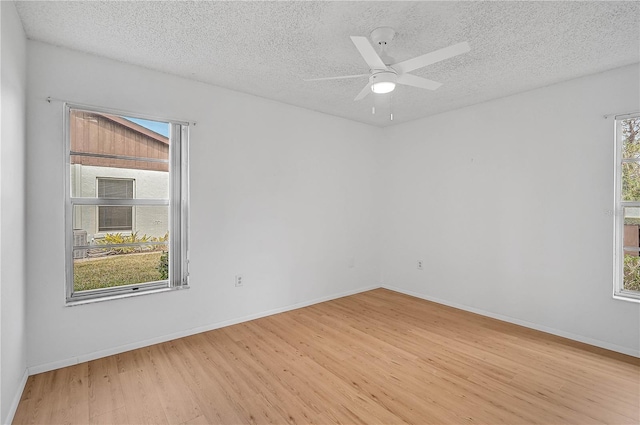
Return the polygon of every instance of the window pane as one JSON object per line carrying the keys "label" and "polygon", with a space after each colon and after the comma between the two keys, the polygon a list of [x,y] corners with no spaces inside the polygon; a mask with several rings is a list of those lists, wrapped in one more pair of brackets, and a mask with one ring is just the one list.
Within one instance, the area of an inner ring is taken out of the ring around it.
{"label": "window pane", "polygon": [[100,113],[72,109],[70,115],[70,137],[71,151],[80,154],[71,156],[71,197],[113,197],[109,194],[103,195],[100,191],[100,183],[96,188],[96,179],[108,178],[136,180],[135,188],[129,187],[136,198],[169,198],[169,123],[137,119]]}
{"label": "window pane", "polygon": [[636,117],[634,118],[626,119],[620,121],[620,130],[623,143],[622,146],[622,158],[636,158],[640,159],[640,117]]}
{"label": "window pane", "polygon": [[[111,155],[169,160],[169,123],[137,119],[121,116],[72,109],[70,115],[70,133],[71,151],[102,155]],[[112,166],[108,158],[95,157],[87,158],[92,164],[102,166],[108,165]]]}
{"label": "window pane", "polygon": [[[73,277],[74,291],[79,291],[166,280],[168,268],[165,267],[163,275],[161,263],[167,264],[166,256],[162,261],[162,253],[168,251],[168,206],[108,206],[74,206],[73,235]],[[95,231],[96,216],[100,216],[100,211],[118,208],[127,209],[133,215],[134,231]]]}
{"label": "window pane", "polygon": [[622,163],[622,201],[640,201],[640,163]]}
{"label": "window pane", "polygon": [[624,251],[624,274],[623,289],[633,291],[640,291],[640,257],[638,252]]}
{"label": "window pane", "polygon": [[624,207],[624,221],[623,242],[623,246],[627,248],[636,248],[640,247],[640,207]]}
{"label": "window pane", "polygon": [[128,254],[96,257],[77,258],[83,256],[74,250],[73,271],[74,292],[102,288],[107,288],[165,280],[166,276],[161,276],[163,251],[159,250]]}

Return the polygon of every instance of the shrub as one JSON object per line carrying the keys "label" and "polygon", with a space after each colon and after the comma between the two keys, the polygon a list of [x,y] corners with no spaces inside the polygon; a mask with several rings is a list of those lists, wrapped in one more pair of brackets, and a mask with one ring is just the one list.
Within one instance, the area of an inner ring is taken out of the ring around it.
{"label": "shrub", "polygon": [[[164,242],[168,241],[169,235],[167,231],[163,237],[150,237],[145,234],[139,238],[137,231],[131,234],[113,233],[106,233],[104,238],[96,240],[96,245],[112,245],[133,243]],[[166,245],[145,245],[147,246],[133,247],[113,247],[106,249],[99,250],[98,254],[125,254],[137,252],[152,251],[162,250],[166,249]]]}
{"label": "shrub", "polygon": [[[167,242],[169,238],[169,232],[167,231],[164,236],[160,237],[152,237],[149,241],[156,242]],[[150,248],[155,251],[159,250],[163,250],[164,251],[167,247],[164,245],[154,245]]]}
{"label": "shrub", "polygon": [[168,279],[169,275],[169,255],[168,251],[163,251],[163,252],[160,257],[158,266],[157,268],[160,274],[161,280]]}
{"label": "shrub", "polygon": [[625,255],[624,260],[624,289],[631,290],[640,291],[640,257]]}
{"label": "shrub", "polygon": [[[123,244],[132,243],[145,242],[149,241],[149,237],[145,234],[145,235],[139,238],[137,232],[128,235],[120,233],[111,234],[113,233],[107,233],[104,238],[96,241],[100,245]],[[119,254],[133,253],[132,252],[140,251],[139,247],[122,247],[120,248],[111,248],[108,250],[112,253]]]}

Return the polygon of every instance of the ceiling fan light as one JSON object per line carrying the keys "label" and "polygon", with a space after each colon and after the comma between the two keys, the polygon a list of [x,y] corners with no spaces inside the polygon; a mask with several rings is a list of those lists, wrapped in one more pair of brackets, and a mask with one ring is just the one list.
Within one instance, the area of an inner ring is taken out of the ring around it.
{"label": "ceiling fan light", "polygon": [[371,89],[374,93],[379,94],[383,94],[388,93],[394,90],[396,84],[397,76],[394,72],[384,71],[373,74],[370,79],[371,85]]}
{"label": "ceiling fan light", "polygon": [[379,82],[371,84],[371,89],[374,93],[379,94],[383,94],[388,93],[394,90],[395,88],[395,83],[391,82]]}

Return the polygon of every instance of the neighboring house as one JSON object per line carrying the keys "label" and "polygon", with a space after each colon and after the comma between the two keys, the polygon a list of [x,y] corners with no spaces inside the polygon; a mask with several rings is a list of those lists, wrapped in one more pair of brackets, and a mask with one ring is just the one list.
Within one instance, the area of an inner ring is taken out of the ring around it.
{"label": "neighboring house", "polygon": [[[623,244],[624,248],[635,247],[633,248],[640,247],[640,225],[636,224],[625,224],[624,227]],[[630,251],[625,249],[625,256],[639,256],[640,253],[635,251]],[[636,213],[633,217],[640,219],[640,215]],[[627,214],[625,218],[631,218]]]}
{"label": "neighboring house", "polygon": [[[168,138],[122,117],[88,112],[75,111],[71,115],[70,138],[71,152],[90,152],[92,156],[72,156],[71,173],[72,196],[93,198],[94,197],[119,199],[144,198],[168,198],[169,140]],[[149,236],[164,236],[168,229],[168,208],[155,206],[115,206],[88,206],[76,207],[73,218],[74,222],[74,245],[81,245],[86,233],[87,243],[102,238],[108,233],[130,234],[136,232],[141,236],[145,234]]]}

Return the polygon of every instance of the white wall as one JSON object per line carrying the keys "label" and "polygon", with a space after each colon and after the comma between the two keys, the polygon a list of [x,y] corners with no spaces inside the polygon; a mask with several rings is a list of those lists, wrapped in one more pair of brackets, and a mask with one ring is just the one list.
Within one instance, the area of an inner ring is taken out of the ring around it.
{"label": "white wall", "polygon": [[13,2],[4,2],[0,3],[1,27],[1,45],[0,50],[1,86],[0,185],[0,321],[1,327],[0,348],[0,423],[7,423],[13,415],[26,380],[27,361],[25,299],[26,286],[25,269],[25,190],[26,72],[26,39]]}
{"label": "white wall", "polygon": [[[480,312],[631,354],[640,355],[640,304],[612,299],[613,247],[613,119],[603,119],[604,114],[638,111],[639,107],[639,71],[636,65],[574,80],[386,129],[383,174],[382,260],[385,284],[415,295]],[[424,271],[417,270],[417,259],[424,260]]]}
{"label": "white wall", "polygon": [[[32,41],[28,43],[27,181],[28,321],[28,362],[33,373],[150,342],[285,307],[379,285],[377,239],[378,147],[382,133],[376,128],[116,62]],[[46,103],[46,96],[164,118],[197,121],[191,129],[191,289],[73,307],[64,307],[64,175],[62,102]],[[244,287],[234,288],[234,275],[244,274]]]}
{"label": "white wall", "polygon": [[[602,114],[638,109],[638,67],[629,67],[571,81],[384,130],[37,42],[28,42],[27,169],[27,294],[28,363],[33,373],[286,308],[379,285],[381,281],[401,290],[630,353],[638,353],[640,305],[611,299],[612,252],[612,121],[602,119]],[[64,175],[62,102],[46,103],[46,96],[163,118],[198,121],[191,129],[191,290],[64,308]],[[245,287],[234,288],[234,275],[244,274]],[[425,271],[416,270],[417,259],[425,260]]]}

